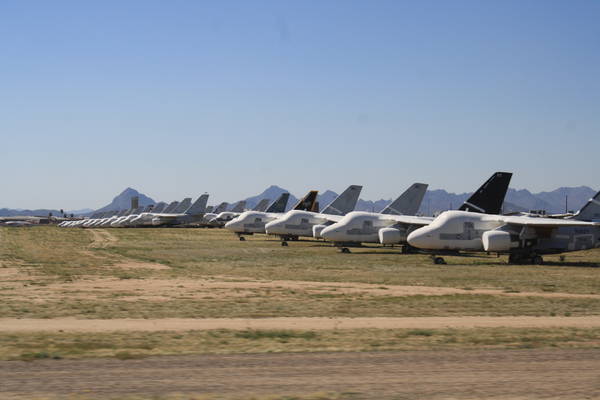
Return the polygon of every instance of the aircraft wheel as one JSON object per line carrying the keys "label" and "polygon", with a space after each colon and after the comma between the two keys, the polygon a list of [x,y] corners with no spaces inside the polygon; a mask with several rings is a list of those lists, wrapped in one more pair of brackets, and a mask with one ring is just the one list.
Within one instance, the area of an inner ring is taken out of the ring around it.
{"label": "aircraft wheel", "polygon": [[[407,245],[403,245],[402,248],[401,253],[404,254],[408,254],[413,253],[414,249],[409,245],[405,244]],[[390,246],[393,247],[393,246],[394,245]]]}
{"label": "aircraft wheel", "polygon": [[288,242],[284,241],[282,241],[281,244],[281,246],[286,247],[288,246]]}
{"label": "aircraft wheel", "polygon": [[349,249],[345,247],[343,248],[341,248],[341,252],[346,254],[350,253],[350,249]]}
{"label": "aircraft wheel", "polygon": [[542,257],[538,255],[534,255],[531,260],[532,264],[537,265],[542,265],[543,263],[544,262]]}
{"label": "aircraft wheel", "polygon": [[434,257],[434,264],[439,265],[445,265],[446,263],[443,257]]}
{"label": "aircraft wheel", "polygon": [[240,241],[245,241],[246,240],[245,237],[241,236],[239,238]]}

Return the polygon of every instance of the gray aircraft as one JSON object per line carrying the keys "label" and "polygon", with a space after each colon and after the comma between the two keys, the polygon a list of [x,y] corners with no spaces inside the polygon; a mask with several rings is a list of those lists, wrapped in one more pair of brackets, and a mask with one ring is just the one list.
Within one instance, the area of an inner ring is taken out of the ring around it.
{"label": "gray aircraft", "polygon": [[[439,255],[451,251],[480,251],[509,254],[509,263],[522,263],[543,264],[543,254],[553,254],[583,250],[600,247],[600,191],[581,208],[581,210],[571,217],[563,218],[551,218],[532,216],[487,215],[468,211],[447,211],[441,214],[429,225],[418,229],[409,234],[408,243],[412,246],[433,251]],[[434,257],[435,264],[444,264],[444,258]]]}

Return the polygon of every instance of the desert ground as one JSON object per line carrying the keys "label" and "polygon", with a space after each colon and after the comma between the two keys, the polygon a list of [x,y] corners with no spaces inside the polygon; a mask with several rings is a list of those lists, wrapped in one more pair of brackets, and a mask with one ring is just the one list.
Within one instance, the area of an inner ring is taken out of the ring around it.
{"label": "desert ground", "polygon": [[312,240],[293,242],[285,248],[274,238],[258,234],[241,243],[232,233],[218,229],[63,229],[51,227],[0,228],[0,398],[140,399],[221,398],[291,399],[420,398],[472,399],[477,398],[600,398],[600,250],[545,257],[546,266],[508,265],[505,256],[473,254],[462,257],[446,257],[447,265],[434,265],[427,254],[401,254],[400,248],[363,247],[344,255],[325,242]]}

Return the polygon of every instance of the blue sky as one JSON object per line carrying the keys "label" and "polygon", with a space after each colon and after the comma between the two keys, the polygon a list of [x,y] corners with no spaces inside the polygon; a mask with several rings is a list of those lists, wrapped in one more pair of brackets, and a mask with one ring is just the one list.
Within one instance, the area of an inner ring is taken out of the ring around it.
{"label": "blue sky", "polygon": [[495,170],[514,171],[512,187],[541,191],[563,186],[587,185],[597,189],[600,134],[600,2],[596,1],[217,1],[4,1],[0,2],[0,168],[3,174],[0,207],[75,208],[102,206],[129,185],[161,201],[210,192],[212,201],[234,200],[255,194],[274,183],[299,194],[311,188],[341,190],[349,184],[363,184],[363,199],[393,198],[415,180],[455,192],[472,191]]}

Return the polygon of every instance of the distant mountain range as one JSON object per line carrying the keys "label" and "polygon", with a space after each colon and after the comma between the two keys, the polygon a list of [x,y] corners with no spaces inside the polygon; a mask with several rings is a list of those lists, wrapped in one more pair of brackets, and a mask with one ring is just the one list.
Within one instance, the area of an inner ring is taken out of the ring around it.
{"label": "distant mountain range", "polygon": [[[562,187],[549,192],[532,193],[525,189],[509,189],[504,206],[504,212],[515,211],[544,210],[549,213],[563,213],[566,205],[571,210],[575,211],[581,208],[587,200],[594,196],[596,191],[586,186],[579,187]],[[458,208],[472,193],[453,194],[441,189],[427,191],[421,206],[419,213],[425,215],[431,215],[445,210]],[[127,188],[114,198],[111,203],[97,210],[101,211],[130,209],[130,198],[138,195],[140,207],[156,203],[156,201],[132,188]],[[247,208],[251,209],[263,198],[274,200],[287,190],[276,185],[272,185],[259,194],[245,199]],[[0,216],[30,215],[41,216],[46,216],[50,213],[56,216],[60,216],[60,210],[39,209],[35,210],[12,209],[2,208],[0,212]],[[379,212],[393,200],[382,199],[374,201],[360,199],[355,210]],[[329,189],[318,195],[319,206],[321,210],[339,195]],[[67,214],[88,215],[95,211],[89,209],[67,211]],[[296,196],[290,195],[287,210],[291,209],[299,200]],[[233,201],[230,206],[231,209],[237,201]],[[568,198],[568,204],[564,203]]]}
{"label": "distant mountain range", "polygon": [[[526,189],[516,190],[510,188],[505,198],[504,212],[516,211],[545,210],[549,213],[565,213],[565,201],[568,195],[568,210],[576,211],[582,207],[589,199],[595,195],[596,191],[586,186],[569,188],[563,187],[550,192],[532,193]],[[445,210],[458,208],[472,193],[454,194],[441,189],[427,191],[420,208],[419,213],[425,215],[431,215]],[[273,185],[258,195],[246,199],[248,209],[252,208],[263,198],[275,199],[282,193],[288,191],[280,187]],[[393,199],[381,199],[376,201],[360,199],[357,204],[356,210],[378,212],[390,203]],[[321,210],[337,197],[338,193],[328,190],[317,196]],[[288,204],[288,210],[299,200],[291,194]]]}

